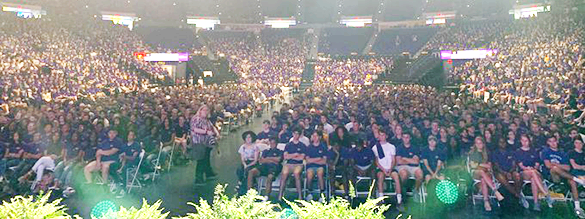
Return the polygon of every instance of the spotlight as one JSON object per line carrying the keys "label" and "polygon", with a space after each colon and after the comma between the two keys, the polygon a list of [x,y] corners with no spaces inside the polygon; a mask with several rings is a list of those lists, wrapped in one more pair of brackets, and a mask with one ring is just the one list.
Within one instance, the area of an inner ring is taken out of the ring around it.
{"label": "spotlight", "polygon": [[95,218],[99,218],[111,211],[113,212],[117,211],[117,208],[115,203],[109,200],[99,201],[92,209],[91,212],[91,216]]}
{"label": "spotlight", "polygon": [[435,190],[437,197],[442,203],[447,204],[453,204],[458,201],[459,192],[457,187],[453,182],[446,180],[442,180],[436,185]]}

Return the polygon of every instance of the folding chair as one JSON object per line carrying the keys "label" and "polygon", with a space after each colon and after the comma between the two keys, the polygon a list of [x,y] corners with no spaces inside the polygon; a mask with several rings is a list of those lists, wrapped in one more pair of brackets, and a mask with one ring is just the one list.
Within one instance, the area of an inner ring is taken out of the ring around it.
{"label": "folding chair", "polygon": [[[307,168],[305,164],[303,173],[304,171],[303,190],[303,195],[305,198],[309,194],[320,194],[320,191],[318,185],[318,178],[316,172],[312,182],[308,182],[308,180],[306,176],[307,170]],[[329,169],[328,165],[326,165],[324,171],[324,183],[325,199],[329,201],[331,191],[330,187],[329,174]],[[307,185],[310,183],[317,183],[317,186],[312,186],[313,190],[309,191]]]}
{"label": "folding chair", "polygon": [[[466,159],[466,167],[468,174],[470,174],[472,178],[472,197],[472,201],[473,205],[476,205],[476,199],[484,200],[483,199],[483,194],[481,193],[481,189],[477,189],[475,188],[480,182],[481,184],[481,180],[480,180],[473,178],[473,171],[470,165],[470,159],[468,156]],[[491,172],[490,175],[492,178],[495,186],[498,188],[500,187],[500,183],[495,180],[495,178]],[[491,199],[496,199],[495,194],[492,190],[488,198]],[[499,202],[496,202],[497,206],[499,206]]]}
{"label": "folding chair", "polygon": [[173,140],[172,146],[171,147],[171,151],[170,155],[168,159],[169,159],[167,171],[170,171],[173,161],[173,157],[176,144],[177,143]]}
{"label": "folding chair", "polygon": [[[140,154],[139,155],[139,162],[137,166],[128,168],[126,172],[126,176],[127,181],[126,185],[128,192],[127,190],[128,195],[130,193],[132,188],[142,188],[142,183],[137,178],[138,174],[144,158],[145,154],[145,150],[143,149],[142,149]],[[132,178],[132,180],[129,179]],[[130,183],[127,182],[130,181]]]}
{"label": "folding chair", "polygon": [[161,166],[160,163],[160,159],[162,152],[164,146],[162,142],[159,142],[159,152],[156,160],[153,161],[154,169],[153,175],[152,178],[153,183],[156,177],[156,176],[160,175]]}
{"label": "folding chair", "polygon": [[[426,190],[424,184],[424,180],[423,178],[423,182],[418,190],[419,196],[419,203],[425,203],[425,201],[426,201],[424,196],[426,195]],[[417,188],[413,188],[413,190],[411,191],[407,191],[406,194],[410,196],[414,196],[414,190]],[[411,176],[407,179],[409,180],[416,181],[416,178],[412,176]]]}

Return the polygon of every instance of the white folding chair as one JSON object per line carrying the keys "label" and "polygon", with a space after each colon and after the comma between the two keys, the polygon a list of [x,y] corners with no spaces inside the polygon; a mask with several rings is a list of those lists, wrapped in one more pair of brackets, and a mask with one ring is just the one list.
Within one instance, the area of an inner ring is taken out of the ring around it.
{"label": "white folding chair", "polygon": [[[127,184],[126,182],[127,187],[127,191],[128,195],[131,192],[132,188],[142,188],[142,183],[137,178],[138,174],[144,158],[145,154],[145,150],[143,149],[142,149],[140,154],[139,155],[139,162],[137,166],[133,167],[127,169],[126,174]],[[131,182],[130,178],[132,178]],[[127,182],[130,181],[130,183]]]}
{"label": "white folding chair", "polygon": [[160,175],[161,166],[160,163],[160,159],[162,152],[164,146],[162,142],[159,142],[159,152],[157,157],[156,160],[153,161],[154,168],[154,172],[152,174],[152,180],[154,183],[156,176]]}
{"label": "white folding chair", "polygon": [[170,171],[173,161],[173,157],[175,148],[176,146],[176,141],[175,143],[174,139],[171,147],[171,151],[170,155],[168,159],[169,159],[167,171]]}
{"label": "white folding chair", "polygon": [[[308,182],[308,180],[306,176],[307,170],[306,164],[305,166],[304,164],[304,168],[303,191],[303,195],[305,198],[309,194],[320,194],[320,191],[318,185],[318,177],[316,173],[315,174],[313,180],[313,182]],[[329,174],[329,169],[328,165],[326,165],[324,171],[324,189],[325,193],[324,195],[326,200],[329,200],[330,196],[330,191],[332,190],[328,187],[330,187]],[[312,185],[313,189],[311,190],[306,189],[309,188],[306,186],[310,183],[317,183],[317,185],[316,186]]]}

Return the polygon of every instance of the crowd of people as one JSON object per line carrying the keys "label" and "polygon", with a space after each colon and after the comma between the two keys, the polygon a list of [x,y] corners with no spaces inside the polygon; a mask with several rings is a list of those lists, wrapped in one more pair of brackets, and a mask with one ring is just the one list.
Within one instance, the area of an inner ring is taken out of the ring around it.
{"label": "crowd of people", "polygon": [[263,43],[250,33],[251,34],[225,35],[219,35],[209,39],[212,50],[218,54],[223,54],[229,60],[231,69],[240,77],[240,83],[246,83],[250,84],[261,83],[265,83],[284,86],[291,86],[294,81],[299,81],[305,66],[306,47],[302,40],[294,37],[287,37],[286,35],[276,36],[267,41],[267,43]]}
{"label": "crowd of people", "polygon": [[167,72],[158,66],[144,62],[132,56],[134,52],[148,50],[147,46],[143,44],[139,37],[124,27],[114,26],[96,18],[79,20],[72,20],[67,17],[57,17],[38,19],[22,19],[3,14],[3,21],[0,27],[2,42],[0,46],[1,54],[0,67],[2,72],[0,80],[2,87],[0,94],[3,100],[14,103],[21,103],[49,101],[57,99],[74,99],[81,96],[88,97],[101,93],[127,92],[136,90],[149,84],[150,79],[163,79],[169,76]]}
{"label": "crowd of people", "polygon": [[[418,85],[375,86],[371,87],[333,85],[329,87],[315,87],[298,96],[288,105],[273,113],[272,120],[265,122],[260,133],[247,132],[242,136],[245,142],[238,151],[241,155],[242,167],[239,171],[240,180],[250,188],[255,188],[254,183],[258,176],[267,176],[266,196],[270,197],[271,182],[280,176],[279,200],[283,197],[289,175],[293,175],[298,198],[313,199],[313,195],[304,197],[301,191],[312,188],[310,180],[307,184],[308,188],[302,188],[302,171],[306,172],[307,181],[318,177],[319,190],[323,196],[327,177],[333,182],[340,175],[344,185],[355,182],[358,176],[375,178],[377,183],[375,194],[379,197],[387,195],[386,184],[389,177],[394,185],[395,198],[400,210],[407,190],[406,185],[410,179],[414,179],[414,200],[420,200],[419,188],[436,179],[466,179],[472,192],[482,194],[485,211],[491,211],[490,194],[494,193],[497,200],[516,198],[524,208],[529,208],[530,204],[521,189],[524,181],[530,182],[532,197],[532,209],[540,211],[539,193],[543,194],[549,206],[553,205],[552,190],[542,182],[547,179],[548,185],[565,181],[574,197],[579,197],[577,187],[585,185],[582,167],[585,162],[583,151],[583,140],[576,125],[563,122],[562,117],[544,112],[532,112],[520,110],[507,103],[486,102],[466,92],[456,94]],[[582,215],[579,201],[575,199],[575,209]],[[350,196],[346,186],[342,196]],[[473,180],[477,181],[477,187],[471,187]]]}
{"label": "crowd of people", "polygon": [[390,70],[392,65],[392,57],[365,57],[363,58],[331,59],[319,59],[315,66],[315,76],[314,83],[318,85],[325,84],[355,84],[357,85],[372,84],[377,75],[384,73],[388,70]]}
{"label": "crowd of people", "polygon": [[527,110],[536,111],[540,108],[553,108],[558,113],[563,113],[560,109],[565,108],[573,110],[579,110],[582,104],[579,100],[583,100],[583,49],[582,45],[584,34],[582,17],[560,16],[546,14],[536,18],[516,21],[488,46],[499,51],[492,57],[467,62],[460,66],[455,67],[451,77],[454,82],[461,83],[462,89],[467,89],[475,95],[502,102],[522,105],[529,104]]}
{"label": "crowd of people", "polygon": [[486,46],[491,42],[493,38],[497,36],[511,26],[511,22],[507,20],[487,20],[485,21],[476,21],[452,23],[442,28],[423,46],[422,50],[430,52],[444,50],[461,50],[481,48]]}
{"label": "crowd of people", "polygon": [[[178,86],[144,89],[92,99],[86,98],[75,101],[53,102],[37,106],[33,105],[9,107],[3,108],[0,124],[0,157],[0,180],[4,194],[12,195],[51,189],[70,194],[86,183],[98,182],[112,185],[112,192],[119,196],[123,196],[126,190],[127,180],[126,170],[137,165],[139,161],[138,155],[144,150],[143,161],[138,176],[152,179],[155,169],[159,172],[171,162],[184,163],[189,160],[209,158],[209,154],[205,157],[194,157],[194,147],[188,147],[187,142],[194,142],[187,136],[194,136],[191,123],[193,117],[205,117],[209,124],[205,124],[213,133],[214,139],[219,137],[218,128],[223,121],[240,116],[249,117],[261,100],[266,99],[257,92],[270,89],[261,87],[244,87],[236,85],[210,86]],[[214,177],[208,161],[208,167],[197,168],[207,171],[207,177]],[[169,160],[169,153],[174,150],[176,159]],[[94,172],[100,172],[101,178],[96,178]]]}

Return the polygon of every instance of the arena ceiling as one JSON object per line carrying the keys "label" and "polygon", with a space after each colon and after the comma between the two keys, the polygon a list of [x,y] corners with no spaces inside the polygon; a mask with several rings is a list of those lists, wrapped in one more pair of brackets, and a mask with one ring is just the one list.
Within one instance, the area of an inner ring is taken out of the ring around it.
{"label": "arena ceiling", "polygon": [[110,11],[136,13],[144,20],[169,21],[178,22],[188,16],[218,16],[225,23],[260,23],[265,16],[274,17],[296,17],[300,22],[315,23],[333,23],[341,16],[350,16],[371,15],[383,21],[391,21],[416,19],[426,12],[449,11],[455,10],[463,14],[471,16],[481,16],[500,13],[505,13],[515,4],[525,4],[545,1],[543,0],[8,0],[5,2],[41,5],[50,13],[59,13],[76,12],[82,14],[92,13],[97,14],[101,11]]}

